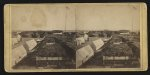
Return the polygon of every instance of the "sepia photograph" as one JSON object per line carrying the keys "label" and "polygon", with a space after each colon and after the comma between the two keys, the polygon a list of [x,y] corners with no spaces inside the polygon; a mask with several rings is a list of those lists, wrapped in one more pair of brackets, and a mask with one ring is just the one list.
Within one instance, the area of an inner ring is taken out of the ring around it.
{"label": "sepia photograph", "polygon": [[147,36],[147,21],[146,15],[147,9],[145,3],[51,3],[49,4],[9,4],[5,5],[4,9],[5,39],[5,48],[4,52],[5,58],[4,56],[5,62],[5,70],[9,72],[38,72],[69,71],[77,71],[75,72],[82,71],[143,71],[147,70]]}

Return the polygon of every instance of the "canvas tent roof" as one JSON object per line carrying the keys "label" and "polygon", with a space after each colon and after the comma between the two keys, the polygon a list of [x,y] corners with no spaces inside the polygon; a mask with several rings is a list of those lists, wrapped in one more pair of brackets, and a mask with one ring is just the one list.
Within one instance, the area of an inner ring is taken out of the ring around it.
{"label": "canvas tent roof", "polygon": [[100,49],[104,44],[104,43],[101,38],[98,39],[93,41],[93,44],[92,42],[91,46],[95,52],[98,52]]}
{"label": "canvas tent roof", "polygon": [[32,40],[26,41],[27,47],[28,45],[28,50],[31,51],[37,44],[37,43],[33,38]]}
{"label": "canvas tent roof", "polygon": [[82,65],[82,63],[86,62],[90,57],[94,55],[94,54],[93,50],[90,45],[88,45],[86,46],[81,48],[77,50],[76,55],[76,67],[80,67],[78,66]]}
{"label": "canvas tent roof", "polygon": [[27,54],[27,53],[23,45],[21,45],[17,47],[12,50],[12,66],[16,65],[16,63],[17,63],[23,59]]}

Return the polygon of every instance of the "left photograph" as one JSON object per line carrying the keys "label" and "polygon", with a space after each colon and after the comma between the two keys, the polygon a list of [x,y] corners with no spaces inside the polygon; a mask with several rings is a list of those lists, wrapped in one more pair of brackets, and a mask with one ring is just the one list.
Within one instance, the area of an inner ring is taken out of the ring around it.
{"label": "left photograph", "polygon": [[[12,40],[12,68],[15,69],[62,69],[72,69],[76,67],[75,62],[75,41],[74,41],[76,36],[73,30],[69,30],[66,28],[66,24],[70,23],[68,22],[67,21],[70,17],[71,19],[70,13],[73,10],[69,10],[69,7],[59,4],[61,5],[41,5],[29,6],[31,5],[26,6],[20,5],[22,6],[12,6],[11,11],[12,15],[13,14],[11,18],[12,22],[11,21],[12,27],[12,32],[11,36]],[[74,28],[73,24],[71,24],[73,26]],[[72,23],[71,21],[69,22]],[[70,26],[69,29],[71,28]]]}

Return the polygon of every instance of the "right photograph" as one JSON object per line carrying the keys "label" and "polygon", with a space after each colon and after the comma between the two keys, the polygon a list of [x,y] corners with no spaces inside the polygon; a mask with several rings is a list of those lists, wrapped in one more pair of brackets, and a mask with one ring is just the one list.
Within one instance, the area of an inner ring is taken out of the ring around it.
{"label": "right photograph", "polygon": [[91,6],[82,6],[78,7],[76,14],[77,14],[76,25],[77,32],[76,39],[77,46],[76,53],[76,68],[139,68],[140,66],[140,10],[139,5],[134,4],[136,5],[120,5],[122,6],[114,5],[110,5],[104,6],[106,5],[96,6],[97,5]]}

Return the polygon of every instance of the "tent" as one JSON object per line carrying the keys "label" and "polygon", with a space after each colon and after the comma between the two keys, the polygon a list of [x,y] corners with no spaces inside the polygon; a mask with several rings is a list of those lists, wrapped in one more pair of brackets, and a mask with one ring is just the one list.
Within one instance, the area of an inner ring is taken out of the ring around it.
{"label": "tent", "polygon": [[19,34],[17,34],[17,40],[18,42],[21,41],[21,35]]}
{"label": "tent", "polygon": [[27,50],[31,51],[37,44],[37,43],[33,38],[32,40],[26,41],[26,43],[29,49]]}
{"label": "tent", "polygon": [[27,54],[27,53],[23,45],[22,45],[20,46],[19,46],[13,49],[12,52],[12,66],[16,65],[16,64],[24,58]]}
{"label": "tent", "polygon": [[94,45],[97,52],[104,44],[104,43],[100,37],[99,39],[98,39],[94,41],[93,42]]}
{"label": "tent", "polygon": [[84,34],[84,40],[87,41],[88,39],[88,35],[86,34]]}
{"label": "tent", "polygon": [[17,42],[18,44],[18,42],[17,38],[12,38],[12,45],[15,45]]}
{"label": "tent", "polygon": [[76,51],[76,67],[79,67],[80,66],[87,61],[90,57],[94,55],[93,49],[89,46],[91,45],[87,45],[87,46],[81,48]]}
{"label": "tent", "polygon": [[78,37],[80,38],[76,38],[76,40],[77,46],[83,44],[81,43],[85,43],[85,41],[83,37]]}

